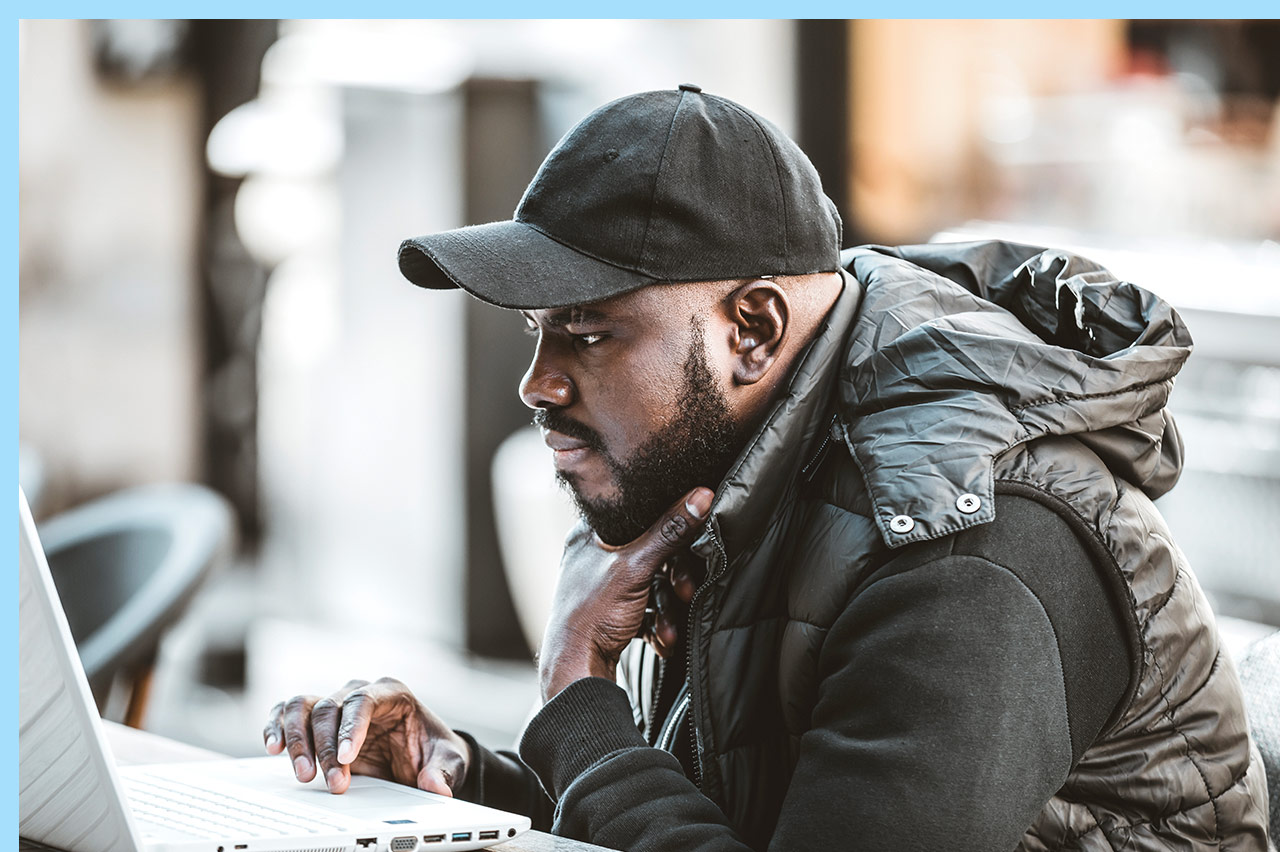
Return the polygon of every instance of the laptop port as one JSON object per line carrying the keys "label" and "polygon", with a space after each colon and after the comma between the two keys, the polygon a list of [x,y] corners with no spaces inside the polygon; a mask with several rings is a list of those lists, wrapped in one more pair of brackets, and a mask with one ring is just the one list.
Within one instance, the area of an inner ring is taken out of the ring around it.
{"label": "laptop port", "polygon": [[367,848],[372,847],[376,848],[377,841],[376,837],[372,837],[368,838],[360,838],[356,840],[356,846]]}
{"label": "laptop port", "polygon": [[248,844],[236,844],[234,847],[235,850],[245,850],[248,848]]}
{"label": "laptop port", "polygon": [[451,835],[451,840],[454,842],[461,842],[470,841],[472,837],[472,832],[456,832]]}
{"label": "laptop port", "polygon": [[412,836],[394,837],[390,844],[390,848],[391,852],[411,852],[416,848],[418,841],[416,837]]}
{"label": "laptop port", "polygon": [[487,840],[494,840],[498,839],[499,833],[496,829],[489,831],[483,831],[478,834],[478,839],[482,841]]}
{"label": "laptop port", "polygon": [[436,835],[423,836],[423,843],[438,843],[444,841],[444,834],[436,834]]}

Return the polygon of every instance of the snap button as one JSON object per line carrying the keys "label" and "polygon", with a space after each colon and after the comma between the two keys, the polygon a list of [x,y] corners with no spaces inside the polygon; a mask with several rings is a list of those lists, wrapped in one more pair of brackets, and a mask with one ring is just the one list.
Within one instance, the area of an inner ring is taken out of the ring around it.
{"label": "snap button", "polygon": [[909,533],[914,529],[915,521],[910,516],[904,515],[897,515],[891,519],[889,525],[891,530],[896,533],[903,534]]}
{"label": "snap button", "polygon": [[681,83],[678,88],[682,91],[694,93],[702,93],[702,88],[694,84],[686,83]]}
{"label": "snap button", "polygon": [[981,502],[980,498],[970,492],[960,495],[956,502],[956,506],[959,511],[966,514],[971,514],[978,511],[981,506]]}

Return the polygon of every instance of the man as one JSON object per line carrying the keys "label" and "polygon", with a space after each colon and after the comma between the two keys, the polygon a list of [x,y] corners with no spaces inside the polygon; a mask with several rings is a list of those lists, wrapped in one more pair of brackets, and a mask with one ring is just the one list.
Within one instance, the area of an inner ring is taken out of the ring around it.
{"label": "man", "polygon": [[773,125],[730,101],[687,87],[624,98],[595,111],[560,141],[528,188],[514,219],[405,241],[399,267],[414,284],[463,288],[487,302],[522,311],[539,343],[521,388],[585,521],[569,537],[539,664],[544,705],[523,734],[519,754],[491,752],[441,723],[397,681],[352,682],[326,699],[301,696],[275,707],[264,734],[269,752],[288,750],[301,781],[321,772],[336,794],[360,771],[526,813],[558,832],[619,849],[1265,849],[1265,791],[1261,764],[1252,761],[1236,675],[1219,645],[1206,602],[1150,500],[1175,484],[1182,443],[1163,406],[1192,340],[1169,306],[1081,258],[1005,243],[839,251],[840,220],[805,155]]}

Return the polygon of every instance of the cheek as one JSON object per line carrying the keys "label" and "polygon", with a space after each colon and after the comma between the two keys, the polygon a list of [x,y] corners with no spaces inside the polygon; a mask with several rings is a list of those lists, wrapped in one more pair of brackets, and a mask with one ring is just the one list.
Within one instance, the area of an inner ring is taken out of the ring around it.
{"label": "cheek", "polygon": [[597,401],[594,412],[598,430],[615,459],[625,460],[657,431],[667,424],[678,409],[680,394],[683,388],[683,374],[678,370],[662,369],[652,361],[644,359],[598,383],[594,395]]}

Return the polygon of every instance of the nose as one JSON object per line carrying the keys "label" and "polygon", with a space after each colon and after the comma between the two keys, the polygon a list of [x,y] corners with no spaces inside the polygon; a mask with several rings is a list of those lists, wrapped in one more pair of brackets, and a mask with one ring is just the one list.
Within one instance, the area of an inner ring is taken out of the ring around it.
{"label": "nose", "polygon": [[555,364],[546,351],[547,347],[540,343],[532,361],[520,384],[519,393],[524,404],[532,409],[551,408],[565,408],[573,403],[576,393],[573,383],[567,374]]}

